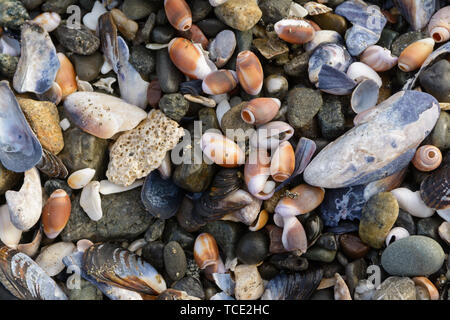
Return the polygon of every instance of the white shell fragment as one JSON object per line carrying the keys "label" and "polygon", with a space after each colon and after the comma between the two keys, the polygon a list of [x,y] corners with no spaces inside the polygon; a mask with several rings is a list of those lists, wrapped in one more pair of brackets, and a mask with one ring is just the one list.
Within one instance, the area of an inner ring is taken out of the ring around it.
{"label": "white shell fragment", "polygon": [[63,131],[66,131],[69,127],[70,129],[70,121],[66,118],[65,118],[60,121],[60,126]]}
{"label": "white shell fragment", "polygon": [[56,276],[58,274],[65,268],[65,266],[62,261],[64,257],[69,255],[75,251],[76,251],[76,247],[73,243],[69,242],[59,242],[46,247],[38,256],[35,261],[50,277]]}
{"label": "white shell fragment", "polygon": [[83,189],[81,193],[80,200],[80,205],[92,221],[97,221],[101,219],[103,214],[101,204],[101,199],[99,191],[100,187],[100,183],[97,181],[92,181],[86,185]]}
{"label": "white shell fragment", "polygon": [[358,83],[362,82],[365,79],[370,79],[376,82],[379,87],[383,86],[382,85],[382,81],[380,77],[377,72],[367,65],[361,62],[355,62],[351,64],[347,70],[347,76],[353,80]]}
{"label": "white shell fragment", "polygon": [[80,189],[84,187],[91,181],[95,174],[95,170],[90,168],[86,168],[74,172],[71,174],[67,180],[67,182],[70,188],[75,189]]}
{"label": "white shell fragment", "polygon": [[20,56],[21,49],[20,42],[13,38],[9,37],[3,34],[0,38],[0,53],[16,57]]}
{"label": "white shell fragment", "polygon": [[308,15],[308,9],[307,11],[304,7],[297,3],[293,1],[292,0],[289,11],[289,16],[298,17],[298,18],[302,18]]}
{"label": "white shell fragment", "polygon": [[256,300],[261,297],[264,291],[264,286],[263,281],[257,269],[256,265],[238,265],[235,269],[234,273],[235,277],[235,296],[237,300]]}
{"label": "white shell fragment", "polygon": [[104,90],[109,93],[112,94],[114,91],[112,87],[112,84],[116,82],[116,78],[112,77],[108,77],[106,78],[102,78],[97,81],[98,82],[93,83],[94,86],[100,89]]}
{"label": "white shell fragment", "polygon": [[386,246],[388,246],[391,242],[396,241],[403,238],[410,236],[409,232],[404,228],[402,227],[396,227],[392,229],[391,229],[386,238]]}
{"label": "white shell fragment", "polygon": [[90,13],[88,13],[84,15],[82,21],[84,25],[88,28],[93,31],[97,31],[98,21],[99,17],[107,11],[103,5],[99,1],[95,1],[94,5]]}
{"label": "white shell fragment", "polygon": [[424,218],[430,217],[434,214],[435,210],[426,206],[420,195],[420,191],[414,192],[406,188],[398,188],[391,191],[397,200],[400,208],[406,211],[415,217]]}
{"label": "white shell fragment", "polygon": [[334,299],[337,300],[352,300],[351,295],[349,289],[347,285],[341,276],[337,273],[335,275],[336,282],[334,286]]}
{"label": "white shell fragment", "polygon": [[139,179],[141,180],[136,180],[135,182],[128,186],[124,186],[118,185],[113,183],[108,180],[104,180],[100,181],[100,187],[99,192],[104,195],[105,195],[124,192],[130,190],[137,188],[143,185],[144,181],[144,179]]}
{"label": "white shell fragment", "polygon": [[129,245],[127,249],[132,252],[135,252],[140,249],[144,247],[147,243],[147,241],[143,238],[133,241],[130,245]]}
{"label": "white shell fragment", "polygon": [[11,248],[16,248],[20,241],[22,233],[22,231],[18,229],[11,223],[9,211],[7,205],[2,205],[0,208],[0,238],[1,242]]}
{"label": "white shell fragment", "polygon": [[18,192],[9,190],[5,194],[6,200],[8,205],[12,224],[17,228],[24,231],[31,229],[38,221],[41,215],[42,209],[42,190],[40,178],[38,170],[35,167],[25,172],[24,182],[21,188]]}

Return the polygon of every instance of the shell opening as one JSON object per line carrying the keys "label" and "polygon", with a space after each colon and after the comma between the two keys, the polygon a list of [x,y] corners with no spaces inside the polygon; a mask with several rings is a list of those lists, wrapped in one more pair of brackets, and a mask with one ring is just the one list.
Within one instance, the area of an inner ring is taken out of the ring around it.
{"label": "shell opening", "polygon": [[436,153],[432,150],[428,152],[428,157],[432,159],[436,156]]}
{"label": "shell opening", "polygon": [[432,37],[436,42],[440,42],[442,39],[441,35],[438,33],[434,33],[432,36]]}
{"label": "shell opening", "polygon": [[243,110],[241,114],[242,118],[246,123],[253,124],[255,122],[255,118],[252,112],[248,110]]}
{"label": "shell opening", "polygon": [[399,69],[403,71],[404,72],[409,72],[410,67],[407,64],[401,63],[398,64]]}

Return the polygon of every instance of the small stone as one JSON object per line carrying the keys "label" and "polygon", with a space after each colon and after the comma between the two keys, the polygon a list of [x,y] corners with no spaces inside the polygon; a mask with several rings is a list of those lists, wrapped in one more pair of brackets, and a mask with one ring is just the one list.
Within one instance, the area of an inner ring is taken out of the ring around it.
{"label": "small stone", "polygon": [[86,27],[84,25],[80,25],[75,28],[71,28],[67,26],[67,22],[63,21],[54,32],[55,35],[61,45],[66,49],[71,52],[81,55],[91,55],[100,48],[100,39],[94,34]]}
{"label": "small stone", "polygon": [[328,12],[323,14],[317,15],[311,17],[312,20],[319,25],[322,30],[333,30],[344,36],[347,29],[347,23],[344,17],[341,16],[333,13],[332,12]]}
{"label": "small stone", "polygon": [[283,54],[288,52],[289,50],[285,42],[281,41],[279,38],[271,37],[269,38],[261,38],[255,39],[253,40],[253,44],[264,57],[269,60],[275,57],[277,57]]}
{"label": "small stone", "polygon": [[[428,237],[433,239],[437,241],[437,242],[441,242],[441,238],[440,238],[438,230],[441,223],[442,223],[442,219],[435,214],[432,217],[420,219],[417,223],[417,235],[420,235]],[[445,243],[441,243],[442,246]]]}
{"label": "small stone", "polygon": [[195,23],[202,20],[207,17],[212,10],[212,6],[210,4],[208,0],[193,0],[191,7],[190,5],[192,16],[192,21]]}
{"label": "small stone", "polygon": [[437,147],[441,150],[446,150],[450,149],[450,114],[444,111],[441,111],[439,118],[431,134],[431,141],[433,145]]}
{"label": "small stone", "polygon": [[445,221],[439,226],[438,231],[440,237],[446,244],[450,246],[450,222]]}
{"label": "small stone", "polygon": [[187,266],[185,253],[179,244],[175,241],[171,241],[165,245],[164,250],[164,263],[166,271],[170,278],[174,281],[179,280],[185,276]]}
{"label": "small stone", "polygon": [[235,292],[235,296],[237,300],[255,300],[261,297],[264,291],[264,284],[256,266],[257,265],[245,265],[241,264],[236,267],[234,273],[236,280]]}
{"label": "small stone", "polygon": [[103,214],[102,218],[96,222],[91,220],[80,206],[80,195],[75,196],[72,201],[72,211],[68,222],[61,235],[63,241],[75,242],[81,239],[88,239],[94,242],[113,240],[131,240],[135,239],[147,229],[151,221],[151,216],[145,209],[140,200],[140,188],[120,193],[101,196],[101,202]]}
{"label": "small stone", "polygon": [[217,17],[226,24],[234,29],[242,31],[248,30],[254,26],[258,22],[262,16],[262,12],[259,7],[256,0],[229,0],[223,4],[219,6],[215,7],[214,11]]}
{"label": "small stone", "polygon": [[333,261],[335,259],[337,251],[333,250],[329,250],[322,248],[321,248],[316,245],[307,249],[307,251],[303,256],[309,260],[322,262],[329,263]]}
{"label": "small stone", "polygon": [[440,269],[444,262],[445,254],[439,243],[429,237],[421,236],[410,236],[396,241],[389,245],[384,251],[381,258],[381,262],[384,269],[391,275],[404,276],[427,276],[436,272]]}
{"label": "small stone", "polygon": [[210,129],[219,129],[220,131],[220,125],[217,118],[215,110],[212,108],[206,107],[204,108],[203,108],[198,111],[199,121],[201,121],[202,125],[202,133],[203,133]]}
{"label": "small stone", "polygon": [[46,101],[38,101],[30,99],[18,98],[19,104],[28,122],[33,130],[36,134],[40,142],[44,148],[56,155],[63,149],[64,143],[62,131],[59,122],[60,122],[57,108],[54,103]]}
{"label": "small stone", "polygon": [[[233,130],[237,130],[235,136],[236,137],[229,137],[230,139],[234,139],[237,141],[243,141],[249,138],[250,131],[246,133],[249,129],[253,129],[253,125],[247,123],[242,120],[241,113],[242,109],[246,106],[247,102],[243,102],[233,107],[223,115],[221,122],[221,127],[223,132],[226,133],[227,129]],[[242,132],[238,132],[237,133],[238,129],[242,129]]]}
{"label": "small stone", "polygon": [[364,257],[370,251],[370,247],[363,243],[359,237],[355,235],[349,234],[342,234],[339,239],[340,247],[344,254],[351,259],[359,259]]}
{"label": "small stone", "polygon": [[342,107],[341,99],[337,96],[327,94],[324,97],[324,101],[323,105],[318,114],[318,119],[323,138],[332,140],[335,139],[345,132],[345,119],[344,115],[342,111]]}
{"label": "small stone", "polygon": [[152,80],[148,86],[147,97],[148,102],[153,108],[157,107],[161,98],[162,94],[161,88],[158,80]]}
{"label": "small stone", "polygon": [[176,93],[179,89],[179,85],[184,77],[179,70],[175,66],[172,62],[170,58],[167,50],[162,49],[157,51],[156,56],[156,72],[161,90],[165,93]]}
{"label": "small stone", "polygon": [[74,65],[78,78],[81,80],[90,82],[97,78],[100,73],[101,68],[104,62],[102,54],[100,52],[96,52],[91,55],[86,56],[74,54],[70,56],[70,58]]}
{"label": "small stone", "polygon": [[439,102],[450,102],[450,62],[444,59],[443,59],[426,68],[426,69],[421,72],[419,77],[421,86],[429,93],[435,97]]}
{"label": "small stone", "polygon": [[0,195],[2,195],[7,191],[12,189],[17,186],[20,182],[20,174],[6,169],[0,163]]}
{"label": "small stone", "polygon": [[67,14],[67,8],[71,5],[75,5],[78,1],[76,0],[47,0],[41,7],[42,11],[51,12],[55,12],[61,15],[66,14]]}
{"label": "small stone", "polygon": [[393,42],[399,35],[399,33],[393,30],[386,28],[384,28],[381,33],[381,35],[379,40],[377,44],[378,45],[390,50]]}
{"label": "small stone", "polygon": [[274,24],[280,20],[287,17],[289,15],[289,11],[292,1],[293,0],[279,0],[275,1],[269,0],[260,0],[258,5],[262,12],[262,19],[265,24]]}
{"label": "small stone", "polygon": [[372,300],[373,295],[375,291],[375,287],[371,281],[365,279],[361,279],[358,283],[355,289],[354,296],[354,300]]}
{"label": "small stone", "polygon": [[364,259],[362,258],[357,260],[356,260],[346,265],[345,269],[346,281],[349,290],[351,295],[353,296],[356,287],[359,281],[367,277],[367,265]]}
{"label": "small stone", "polygon": [[288,91],[288,80],[284,77],[280,75],[276,74],[268,76],[264,80],[264,91],[266,92],[267,96],[277,98],[281,100],[285,97]]}
{"label": "small stone", "polygon": [[167,94],[163,95],[159,102],[159,107],[164,114],[170,118],[178,122],[185,116],[189,108],[189,102],[184,98],[182,94],[178,93]]}
{"label": "small stone", "polygon": [[154,242],[149,242],[143,247],[142,254],[143,259],[149,263],[154,267],[160,272],[164,270],[164,248],[165,246],[163,242],[159,241],[152,241]]}
{"label": "small stone", "polygon": [[399,214],[395,223],[393,227],[402,227],[406,229],[409,233],[411,235],[415,235],[416,233],[416,227],[412,215],[405,211],[401,209],[399,209]]}
{"label": "small stone", "polygon": [[389,192],[383,192],[373,196],[368,200],[363,209],[359,229],[359,235],[362,241],[366,243],[370,246],[377,249],[381,248],[383,245],[386,237],[397,219],[399,208],[396,198]]}
{"label": "small stone", "polygon": [[158,26],[154,27],[151,33],[151,38],[152,42],[156,43],[165,44],[170,42],[173,37],[174,39],[175,33],[175,29],[171,27],[167,26]]}
{"label": "small stone", "polygon": [[261,262],[265,259],[269,252],[269,239],[266,235],[264,231],[259,231],[255,232],[249,232],[244,235],[239,241],[236,248],[236,254],[240,261],[241,261],[245,264],[257,264]]}
{"label": "small stone", "polygon": [[309,123],[319,111],[321,109],[323,102],[320,90],[315,90],[307,88],[295,88],[288,91],[287,102],[288,109],[287,112],[287,118],[291,126],[295,129],[299,129],[303,127]]}
{"label": "small stone", "polygon": [[201,283],[197,278],[189,276],[186,276],[181,279],[175,282],[172,286],[172,288],[178,290],[186,292],[188,295],[200,298],[201,299],[205,299],[205,293],[203,289],[203,287]]}
{"label": "small stone", "polygon": [[164,231],[165,225],[165,220],[161,219],[155,219],[154,221],[147,230],[145,234],[145,240],[148,242],[156,241],[156,240],[160,239]]}
{"label": "small stone", "polygon": [[413,281],[409,278],[405,277],[390,277],[386,279],[374,293],[372,300],[416,300],[416,294],[415,285]]}
{"label": "small stone", "polygon": [[45,0],[21,0],[26,9],[31,10],[35,9],[36,8],[41,5],[44,1]]}
{"label": "small stone", "polygon": [[20,27],[25,21],[30,19],[27,11],[20,0],[0,0],[0,27],[5,27],[13,29],[20,29]]}
{"label": "small stone", "polygon": [[302,53],[295,56],[287,63],[283,66],[283,68],[287,75],[294,77],[300,77],[305,76],[306,78],[308,67],[309,59],[309,55],[306,51]]}
{"label": "small stone", "polygon": [[154,6],[151,1],[133,0],[125,0],[122,6],[122,10],[128,18],[134,20],[138,20],[146,17],[150,15],[150,13],[154,11]]}
{"label": "small stone", "polygon": [[226,29],[228,27],[224,23],[217,19],[211,18],[207,18],[209,19],[205,19],[198,22],[197,25],[199,27],[206,37],[211,38],[215,37],[218,33]]}
{"label": "small stone", "polygon": [[193,246],[195,241],[195,237],[190,233],[187,232],[183,229],[173,220],[168,220],[163,234],[163,240],[166,244],[171,241],[175,241],[179,243],[183,250],[192,252]]}
{"label": "small stone", "polygon": [[72,190],[68,185],[66,181],[58,179],[51,179],[46,181],[44,185],[44,189],[47,195],[51,195],[55,190],[60,189],[64,190],[69,196],[69,198],[72,194]]}
{"label": "small stone", "polygon": [[103,299],[103,295],[101,291],[96,287],[88,281],[83,279],[79,279],[79,283],[81,287],[70,290],[69,288],[68,293],[69,300],[85,300],[83,301],[92,300],[101,300]]}
{"label": "small stone", "polygon": [[13,79],[18,64],[19,58],[5,54],[0,54],[0,75],[11,80]]}
{"label": "small stone", "polygon": [[155,70],[155,59],[152,51],[147,49],[143,46],[139,45],[140,46],[133,46],[131,49],[130,59],[129,61],[131,64],[139,73],[144,80],[149,80],[150,76]]}
{"label": "small stone", "polygon": [[[214,166],[208,164],[202,159],[202,164],[190,163],[183,163],[180,165],[178,165],[174,171],[172,178],[175,184],[181,188],[190,192],[202,192],[206,191],[212,180],[216,171]],[[192,154],[191,159],[193,163],[194,156]]]}
{"label": "small stone", "polygon": [[237,253],[236,250],[237,245],[245,231],[243,224],[235,222],[229,221],[225,221],[217,220],[219,221],[208,222],[201,230],[201,232],[209,233],[213,236],[222,252],[224,252],[228,260],[235,258]]}
{"label": "small stone", "polygon": [[280,254],[271,255],[269,260],[272,265],[281,270],[287,270],[292,272],[296,272],[303,271],[307,270],[309,265],[308,261],[305,256],[299,257],[294,254],[286,253]]}
{"label": "small stone", "polygon": [[415,31],[411,31],[406,33],[402,34],[394,40],[391,46],[391,51],[393,55],[399,57],[402,51],[408,46],[414,42],[429,37],[426,32]]}
{"label": "small stone", "polygon": [[88,11],[91,11],[94,5],[96,0],[81,0],[79,1],[81,6]]}

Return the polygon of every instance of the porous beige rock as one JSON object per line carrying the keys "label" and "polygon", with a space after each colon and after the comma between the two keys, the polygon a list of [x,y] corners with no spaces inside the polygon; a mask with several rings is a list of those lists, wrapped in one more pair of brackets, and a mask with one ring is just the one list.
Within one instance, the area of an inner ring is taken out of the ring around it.
{"label": "porous beige rock", "polygon": [[183,128],[179,127],[178,123],[168,118],[160,110],[152,110],[148,115],[147,119],[141,122],[137,127],[122,134],[113,145],[110,151],[110,160],[106,174],[108,180],[118,185],[129,186],[137,179],[145,177],[153,170],[158,168],[164,159],[166,152],[174,148],[177,144],[179,140],[184,134]]}
{"label": "porous beige rock", "polygon": [[262,295],[264,291],[264,286],[263,281],[259,273],[256,265],[238,265],[235,269],[234,273],[236,282],[235,291],[235,296],[237,300],[255,300],[259,299]]}

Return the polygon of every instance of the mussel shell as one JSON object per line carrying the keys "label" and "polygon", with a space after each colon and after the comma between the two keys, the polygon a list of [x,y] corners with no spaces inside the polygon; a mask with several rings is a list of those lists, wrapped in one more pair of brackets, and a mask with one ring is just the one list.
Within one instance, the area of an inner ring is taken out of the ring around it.
{"label": "mussel shell", "polygon": [[55,155],[49,151],[43,148],[43,152],[41,160],[36,164],[36,168],[48,176],[54,178],[60,178],[65,179],[68,174],[68,170],[60,159]]}
{"label": "mussel shell", "polygon": [[141,199],[147,211],[151,213],[154,216],[161,219],[168,219],[175,215],[182,201],[184,195],[182,189],[175,185],[171,179],[166,180],[161,177],[159,172],[155,170],[148,175],[145,180],[141,192]]}
{"label": "mussel shell", "polygon": [[317,85],[320,90],[334,95],[346,95],[351,93],[356,84],[352,79],[348,77],[345,73],[326,64],[321,67],[318,77],[318,83]]}
{"label": "mussel shell", "polygon": [[293,272],[298,272],[307,270],[309,266],[308,260],[306,258],[297,256],[297,255],[290,253],[283,253],[279,254],[275,254],[270,257],[269,262],[277,268],[281,270],[287,270]]}
{"label": "mussel shell", "polygon": [[309,78],[312,83],[316,83],[318,80],[318,76],[322,66],[327,65],[336,69],[340,71],[345,72],[352,62],[352,59],[349,53],[344,46],[338,44],[332,43],[327,43],[319,45],[316,49],[309,59],[308,66],[308,70]]}
{"label": "mussel shell", "polygon": [[202,88],[202,84],[203,80],[197,79],[198,80],[193,80],[180,83],[179,88],[179,89],[182,94],[189,94],[194,96],[198,96],[203,94]]}
{"label": "mussel shell", "polygon": [[422,199],[428,207],[433,208],[438,210],[442,210],[450,208],[450,155],[447,154],[444,164],[421,182],[420,189],[420,194]]}
{"label": "mussel shell", "polygon": [[304,227],[307,238],[308,246],[309,247],[313,246],[317,240],[318,240],[322,233],[323,227],[323,223],[321,218],[316,214],[313,214],[307,218],[305,222],[302,222],[302,223]]}
{"label": "mussel shell", "polygon": [[98,28],[100,36],[102,51],[104,54],[106,60],[114,70],[116,73],[117,71],[119,57],[118,36],[117,27],[114,21],[110,12],[106,12],[98,18]]}
{"label": "mussel shell", "polygon": [[308,300],[319,285],[323,275],[323,270],[320,268],[310,268],[308,271],[299,273],[289,274],[289,275],[282,273],[270,280],[266,286],[266,289],[260,300]]}
{"label": "mussel shell", "polygon": [[94,277],[96,281],[101,282],[146,294],[153,295],[158,294],[166,289],[165,281],[155,268],[135,254],[115,244],[109,243],[98,243],[90,247],[84,252],[83,259],[83,269],[87,275]]}
{"label": "mussel shell", "polygon": [[0,160],[6,169],[17,172],[23,172],[31,169],[39,162],[42,156],[42,146],[30,127],[7,81],[0,81]]}
{"label": "mussel shell", "polygon": [[0,248],[0,281],[13,295],[20,299],[29,300],[67,300],[67,297],[60,287],[56,284],[54,280],[47,275],[43,269],[29,257],[26,255],[10,248],[4,246]]}

